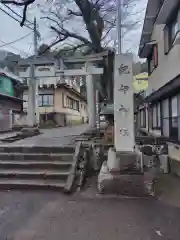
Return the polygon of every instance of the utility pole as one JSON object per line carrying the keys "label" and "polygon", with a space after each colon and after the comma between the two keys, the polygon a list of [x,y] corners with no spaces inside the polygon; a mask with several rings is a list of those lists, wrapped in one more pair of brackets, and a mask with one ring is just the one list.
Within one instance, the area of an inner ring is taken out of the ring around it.
{"label": "utility pole", "polygon": [[28,125],[32,127],[35,126],[37,126],[39,122],[39,117],[38,98],[38,83],[35,76],[35,64],[36,58],[38,54],[38,47],[37,40],[38,36],[37,27],[36,18],[34,18],[34,23],[33,30],[34,28],[33,35],[34,52],[34,56],[31,63],[30,68],[30,77],[28,87]]}
{"label": "utility pole", "polygon": [[[38,81],[35,76],[35,63],[34,65],[34,77],[35,93],[35,125],[39,125],[39,107],[38,100],[39,96],[38,91],[38,85],[39,87]],[[36,61],[36,59],[38,55],[38,36],[39,34],[37,29],[37,25],[36,18],[34,18],[34,42],[33,40],[34,44],[34,64]]]}
{"label": "utility pole", "polygon": [[121,54],[122,52],[122,1],[124,0],[116,0],[117,2],[117,26],[116,24],[117,28],[117,54]]}

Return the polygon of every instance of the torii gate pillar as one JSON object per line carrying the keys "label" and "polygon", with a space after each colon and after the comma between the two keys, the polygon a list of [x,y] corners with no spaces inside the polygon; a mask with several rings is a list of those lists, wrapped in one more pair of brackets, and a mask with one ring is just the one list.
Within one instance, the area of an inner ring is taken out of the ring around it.
{"label": "torii gate pillar", "polygon": [[86,81],[87,97],[88,112],[89,120],[89,126],[91,127],[95,127],[96,125],[96,111],[95,94],[95,89],[93,79],[93,75],[87,75],[86,77]]}

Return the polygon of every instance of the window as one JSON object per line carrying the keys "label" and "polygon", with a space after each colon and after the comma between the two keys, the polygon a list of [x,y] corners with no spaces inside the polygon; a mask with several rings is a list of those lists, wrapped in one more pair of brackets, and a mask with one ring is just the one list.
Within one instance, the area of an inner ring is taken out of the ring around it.
{"label": "window", "polygon": [[148,68],[149,76],[153,71],[158,65],[158,45],[156,44],[154,45],[153,46],[152,51],[148,58]]}
{"label": "window", "polygon": [[169,99],[166,99],[162,101],[162,130],[163,134],[165,137],[169,137]]}
{"label": "window", "polygon": [[157,124],[157,116],[156,105],[153,106],[153,112],[152,110],[153,114],[153,119],[152,124],[153,122],[153,128],[156,128],[157,126],[156,122]]}
{"label": "window", "polygon": [[146,128],[146,108],[144,108],[140,110],[140,127],[142,128]]}
{"label": "window", "polygon": [[177,106],[177,96],[176,96],[170,99],[170,137],[174,139],[178,139],[178,121]]}
{"label": "window", "polygon": [[72,99],[74,98],[68,97],[67,96],[66,102],[66,106],[71,109],[79,111],[79,101]]}
{"label": "window", "polygon": [[65,100],[64,102],[65,97],[63,92],[62,95],[62,104],[63,108],[67,107],[65,105]]}
{"label": "window", "polygon": [[161,126],[161,114],[160,103],[158,103],[157,106],[157,127],[160,128]]}
{"label": "window", "polygon": [[171,47],[173,45],[176,38],[179,32],[179,27],[178,18],[178,14],[174,19],[169,25],[169,43]]}
{"label": "window", "polygon": [[39,95],[39,100],[38,103],[39,101],[39,106],[53,106],[53,95]]}
{"label": "window", "polygon": [[152,125],[153,129],[157,129],[160,130],[161,126],[161,105],[159,101],[158,103],[152,106]]}
{"label": "window", "polygon": [[169,54],[168,53],[173,46],[175,42],[175,41],[180,34],[180,24],[178,18],[179,20],[179,13],[175,13],[177,14],[173,14],[173,17],[171,21],[165,26],[164,31],[164,50],[165,54]]}

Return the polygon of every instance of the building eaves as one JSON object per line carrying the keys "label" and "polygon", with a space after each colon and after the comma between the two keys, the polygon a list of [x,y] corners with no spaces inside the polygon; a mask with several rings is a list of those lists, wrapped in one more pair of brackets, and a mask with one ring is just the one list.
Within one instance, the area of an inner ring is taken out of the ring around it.
{"label": "building eaves", "polygon": [[26,102],[24,100],[13,96],[8,95],[1,93],[0,94],[0,98],[7,99],[14,101],[21,102]]}
{"label": "building eaves", "polygon": [[143,58],[147,57],[147,53],[150,47],[145,49],[144,48],[146,44],[147,43],[151,41],[151,37],[154,26],[156,20],[160,9],[164,1],[165,0],[155,0],[157,1],[152,0],[148,0],[144,21],[142,33],[140,43],[138,55],[142,58]]}
{"label": "building eaves", "polygon": [[150,44],[146,44],[152,41],[156,41],[156,39],[151,39],[153,29],[155,24],[167,24],[174,12],[175,12],[179,9],[180,5],[180,0],[155,0],[157,1],[152,0],[148,0],[144,22],[143,29],[141,37],[138,55],[142,58],[146,58],[148,56],[150,49],[151,51],[152,45]]}

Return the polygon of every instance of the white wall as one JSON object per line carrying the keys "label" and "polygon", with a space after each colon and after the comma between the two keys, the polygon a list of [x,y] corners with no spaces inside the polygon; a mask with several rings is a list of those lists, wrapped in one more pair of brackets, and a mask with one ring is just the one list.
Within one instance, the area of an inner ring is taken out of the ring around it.
{"label": "white wall", "polygon": [[148,84],[149,82],[147,93],[148,91],[148,94],[152,93],[152,90],[156,91],[157,90],[165,84],[180,74],[180,45],[176,45],[171,49],[167,55],[164,54],[164,32],[163,30],[165,25],[156,25],[153,32],[151,40],[157,40],[158,42],[158,66],[152,73],[149,77]]}

